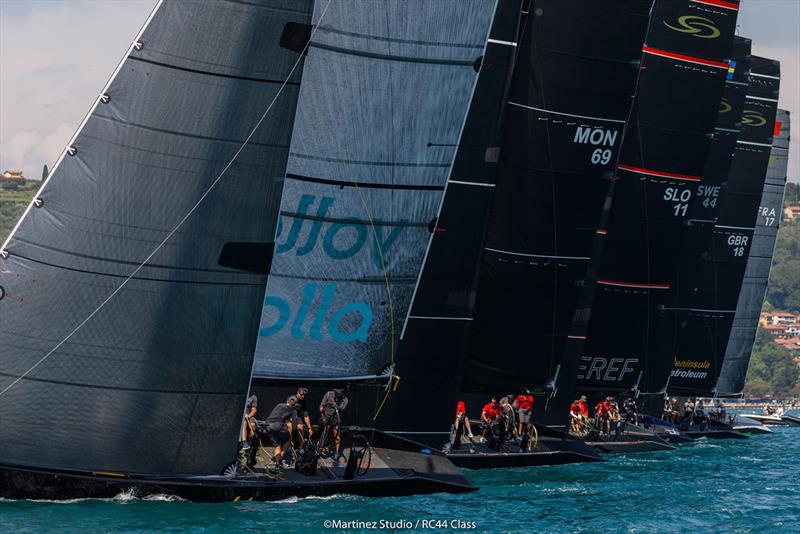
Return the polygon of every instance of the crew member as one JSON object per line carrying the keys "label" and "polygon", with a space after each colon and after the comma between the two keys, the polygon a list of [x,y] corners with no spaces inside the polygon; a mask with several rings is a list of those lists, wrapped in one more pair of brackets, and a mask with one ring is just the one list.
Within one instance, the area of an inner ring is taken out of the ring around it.
{"label": "crew member", "polygon": [[256,423],[255,416],[257,412],[257,405],[258,401],[257,396],[254,394],[249,396],[246,405],[244,419],[241,432],[242,444],[242,449],[247,451],[250,447],[250,439],[255,435]]}
{"label": "crew member", "polygon": [[[297,398],[297,402],[295,408],[297,420],[296,429],[301,441],[301,443],[305,441],[306,437],[311,438],[314,434],[314,430],[311,423],[307,403],[308,388],[300,387],[296,389],[295,397]],[[306,432],[308,432],[308,436],[305,436]]]}
{"label": "crew member", "polygon": [[286,449],[291,437],[291,421],[295,413],[295,407],[297,400],[295,396],[289,396],[285,403],[280,403],[275,406],[266,420],[267,432],[274,445],[274,450],[273,459],[276,466],[280,467],[282,464],[282,456]]}
{"label": "crew member", "polygon": [[474,437],[471,429],[471,425],[468,417],[466,413],[466,409],[464,401],[458,401],[457,406],[454,424],[455,434],[456,436],[462,423],[462,421],[470,439]]}
{"label": "crew member", "polygon": [[580,401],[577,399],[575,399],[570,407],[570,432],[574,434],[579,434],[581,426],[581,417],[582,419]]}
{"label": "crew member", "polygon": [[501,399],[500,404],[501,412],[500,423],[501,425],[500,432],[501,443],[505,441],[506,436],[510,434],[514,435],[518,432],[514,423],[515,415],[513,406],[509,399],[513,398],[510,394]]}
{"label": "crew member", "polygon": [[483,423],[483,437],[487,439],[489,438],[492,425],[496,424],[499,419],[501,413],[501,409],[496,398],[492,397],[490,402],[483,407],[481,414],[481,419]]}
{"label": "crew member", "polygon": [[595,408],[595,425],[600,432],[610,433],[610,424],[609,413],[611,409],[611,401],[614,397],[607,397],[606,399],[598,402]]}
{"label": "crew member", "polygon": [[634,398],[631,394],[624,402],[623,406],[626,416],[626,421],[633,424],[638,424],[638,411],[636,403]]}
{"label": "crew member", "polygon": [[588,423],[589,416],[589,412],[587,403],[587,399],[586,395],[581,395],[579,400],[580,408],[580,412],[584,418],[584,424]]}
{"label": "crew member", "polygon": [[531,414],[534,401],[534,397],[532,396],[530,391],[526,389],[519,395],[515,398],[514,405],[518,412],[518,420],[519,424],[518,429],[518,434],[521,435],[527,431],[527,427],[531,422]]}
{"label": "crew member", "polygon": [[346,408],[349,402],[342,389],[335,389],[326,392],[319,406],[320,418],[320,422],[329,428],[335,444],[335,451],[334,458],[338,459],[340,451],[341,443],[340,431],[341,425],[341,414]]}

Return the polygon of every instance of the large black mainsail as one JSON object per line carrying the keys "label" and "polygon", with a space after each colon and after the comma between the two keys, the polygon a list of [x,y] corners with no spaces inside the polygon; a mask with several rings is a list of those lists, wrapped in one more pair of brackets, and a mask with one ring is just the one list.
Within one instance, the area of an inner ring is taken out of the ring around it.
{"label": "large black mainsail", "polygon": [[611,207],[607,221],[601,224],[602,253],[592,258],[598,263],[596,278],[587,285],[595,294],[588,307],[577,312],[572,335],[586,336],[580,355],[577,387],[582,390],[609,393],[630,390],[655,393],[664,389],[672,362],[655,356],[666,347],[674,346],[676,341],[655,336],[657,323],[667,320],[662,314],[675,284],[675,264],[679,255],[681,231],[687,219],[690,202],[697,190],[709,151],[728,69],[739,3],[716,0],[656,1],[648,31],[634,110],[626,130],[616,171],[616,181],[608,198]]}
{"label": "large black mainsail", "polygon": [[303,41],[291,29],[309,25],[311,2],[264,1],[258,2],[159,2],[0,254],[0,465],[149,474],[217,474],[236,454],[270,254],[300,77]]}
{"label": "large black mainsail", "polygon": [[464,392],[516,392],[522,387],[543,387],[556,374],[595,234],[622,137],[622,129],[630,111],[651,4],[650,0],[583,2],[544,0],[532,2],[522,24],[518,58],[513,74],[502,139],[496,192],[480,271],[477,302],[463,378]]}
{"label": "large black mainsail", "polygon": [[789,141],[790,143],[790,117],[788,111],[777,109],[773,143],[751,247],[728,342],[716,386],[716,396],[740,396],[743,390],[759,319],[767,288],[779,225],[781,221],[783,200],[787,176]]}
{"label": "large black mainsail", "polygon": [[747,94],[745,98],[742,124],[727,183],[721,200],[718,218],[712,232],[706,260],[694,278],[697,284],[690,293],[693,298],[682,318],[680,344],[674,354],[668,392],[678,394],[713,396],[727,347],[752,244],[772,146],[780,76],[780,67],[777,61],[752,56]]}
{"label": "large black mainsail", "polygon": [[412,5],[400,0],[376,3],[367,1],[333,3],[310,44],[306,60],[281,207],[281,221],[263,309],[254,376],[263,381],[372,380],[382,375],[403,374],[404,362],[397,358],[397,346],[436,222],[470,104],[496,5],[492,0],[423,0]]}

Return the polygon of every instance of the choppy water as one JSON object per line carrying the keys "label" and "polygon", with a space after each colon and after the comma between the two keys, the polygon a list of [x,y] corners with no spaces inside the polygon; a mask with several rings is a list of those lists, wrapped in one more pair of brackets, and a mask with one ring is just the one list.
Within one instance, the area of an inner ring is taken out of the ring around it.
{"label": "choppy water", "polygon": [[757,532],[800,532],[800,427],[776,428],[774,434],[753,436],[748,440],[702,441],[681,446],[673,452],[609,456],[608,463],[520,469],[473,471],[468,474],[482,489],[474,493],[458,495],[441,494],[403,498],[375,499],[345,496],[266,503],[232,503],[208,505],[174,501],[167,496],[142,500],[123,495],[111,500],[83,500],[66,503],[19,501],[0,501],[0,532],[280,532],[332,532],[344,530],[324,527],[326,521],[388,521],[399,527],[408,520],[414,527],[420,519],[449,522],[459,520],[476,525],[464,532]]}

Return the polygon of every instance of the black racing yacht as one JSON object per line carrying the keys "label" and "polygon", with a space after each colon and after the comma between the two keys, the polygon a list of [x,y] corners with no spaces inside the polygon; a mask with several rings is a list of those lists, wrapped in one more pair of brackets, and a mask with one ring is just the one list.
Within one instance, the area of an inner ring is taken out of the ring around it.
{"label": "black racing yacht", "polygon": [[411,10],[400,0],[362,6],[353,2],[266,0],[243,2],[195,2],[166,0],[159,2],[0,252],[0,498],[109,497],[121,491],[171,494],[197,501],[271,500],[293,495],[395,495],[476,489],[442,453],[419,443],[366,428],[342,428],[344,466],[325,458],[287,470],[271,464],[267,446],[242,466],[239,443],[257,343],[265,357],[254,368],[287,384],[310,379],[383,380],[370,408],[393,404],[395,335],[405,316],[451,168],[494,13],[493,1],[421,0]]}
{"label": "black racing yacht", "polygon": [[[639,427],[659,448],[664,440],[649,425],[639,424],[637,412],[645,413],[648,401],[663,396],[672,366],[677,320],[672,303],[681,285],[676,268],[683,232],[689,219],[689,204],[696,195],[711,147],[719,107],[729,68],[739,3],[686,1],[655,1],[646,37],[633,108],[624,132],[620,152],[608,190],[582,290],[567,337],[566,354],[565,361],[576,361],[577,391],[587,395],[590,407],[596,405],[600,417],[607,417],[608,406],[624,400],[640,405],[629,409],[628,423]],[[699,38],[677,23],[695,17],[710,21],[706,32],[714,37]],[[619,434],[606,432],[602,439],[617,440]]]}
{"label": "black racing yacht", "polygon": [[504,121],[494,143],[484,153],[495,155],[483,193],[491,208],[483,248],[470,255],[477,276],[468,287],[476,296],[473,309],[465,310],[470,328],[459,398],[475,416],[492,397],[528,397],[522,391],[529,387],[535,397],[530,423],[516,438],[500,443],[491,435],[487,443],[460,442],[453,434],[449,456],[455,463],[475,468],[505,465],[536,465],[595,460],[600,457],[578,437],[564,432],[574,394],[574,379],[554,387],[554,380],[560,373],[566,328],[572,316],[600,215],[635,88],[652,0],[580,2],[555,0],[523,1],[518,33],[504,45],[516,54],[507,91],[497,94]]}
{"label": "black racing yacht", "polygon": [[[779,185],[780,199],[762,198],[764,191],[770,191],[766,181],[774,134],[780,75],[780,68],[777,61],[752,56],[741,124],[726,184],[721,196],[716,221],[709,230],[710,238],[706,253],[695,253],[684,278],[688,283],[688,311],[684,311],[674,365],[667,390],[667,394],[682,397],[736,397],[741,396],[761,305],[764,296],[774,245],[774,233],[768,229],[758,231],[764,235],[756,241],[756,229],[770,223],[771,227],[777,222],[761,215],[763,209],[781,202],[784,184]],[[711,420],[703,413],[684,418],[685,432],[691,437],[743,437],[727,421]]]}

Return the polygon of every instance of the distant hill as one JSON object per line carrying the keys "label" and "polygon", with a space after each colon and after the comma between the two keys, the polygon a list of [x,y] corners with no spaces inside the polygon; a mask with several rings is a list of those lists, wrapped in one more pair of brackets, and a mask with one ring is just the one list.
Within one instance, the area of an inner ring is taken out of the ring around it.
{"label": "distant hill", "polygon": [[[793,361],[794,356],[786,349],[774,343],[771,338],[763,329],[759,328],[756,342],[754,346],[745,389],[746,394],[759,396],[766,395],[785,396],[800,395],[800,368]],[[800,219],[788,220],[784,217],[779,230],[767,296],[764,308],[768,310],[776,309],[800,314]],[[784,200],[784,206],[800,203],[800,184],[788,183]]]}
{"label": "distant hill", "polygon": [[23,183],[11,182],[4,183],[4,181],[0,179],[0,244],[4,241],[38,190],[42,182],[27,180]]}

